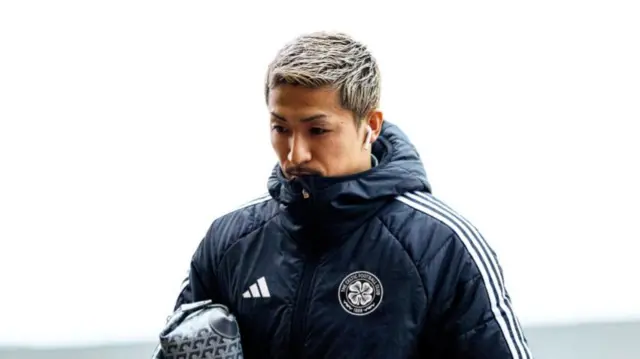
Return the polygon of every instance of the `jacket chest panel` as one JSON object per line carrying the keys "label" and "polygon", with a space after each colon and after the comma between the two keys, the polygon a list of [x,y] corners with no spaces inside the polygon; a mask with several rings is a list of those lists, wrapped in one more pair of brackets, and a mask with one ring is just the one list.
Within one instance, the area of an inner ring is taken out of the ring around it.
{"label": "jacket chest panel", "polygon": [[250,357],[251,352],[260,353],[260,357],[282,357],[278,350],[288,345],[288,338],[291,326],[292,307],[296,297],[297,283],[301,274],[304,263],[301,258],[295,257],[295,245],[286,234],[276,228],[265,228],[244,238],[228,251],[224,264],[220,266],[220,286],[231,311],[237,318],[243,342],[253,343],[248,356]]}
{"label": "jacket chest panel", "polygon": [[[403,353],[389,353],[390,349],[405,348],[408,352],[414,348],[427,307],[422,281],[411,260],[395,239],[373,235],[375,231],[362,231],[339,247],[314,261],[304,260],[295,243],[284,233],[266,229],[244,239],[231,253],[234,265],[227,263],[228,298],[233,312],[238,318],[242,334],[250,343],[260,343],[256,349],[277,357],[281,350],[290,350],[293,341],[298,341],[303,351],[330,353],[333,348],[357,347],[358,352],[378,350],[374,357],[383,353],[389,357],[403,357]],[[404,345],[388,346],[387,340]]]}
{"label": "jacket chest panel", "polygon": [[421,279],[411,261],[403,250],[399,250],[392,242],[380,241],[376,244],[347,246],[317,269],[305,319],[304,329],[308,352],[324,352],[327,356],[344,355],[339,351],[345,348],[353,348],[354,352],[367,353],[373,358],[404,357],[415,348],[428,305]]}

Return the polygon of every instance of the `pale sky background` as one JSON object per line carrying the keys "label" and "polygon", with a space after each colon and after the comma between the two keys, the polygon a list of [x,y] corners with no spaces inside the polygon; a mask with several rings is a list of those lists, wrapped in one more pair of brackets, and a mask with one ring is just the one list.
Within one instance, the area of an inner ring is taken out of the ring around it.
{"label": "pale sky background", "polygon": [[383,73],[382,105],[388,119],[404,128],[421,153],[436,194],[477,225],[500,257],[517,314],[525,326],[565,322],[640,318],[639,264],[640,142],[640,9],[637,1],[451,1],[419,5],[401,1],[299,2],[225,2],[111,1],[4,1],[0,7],[0,344],[60,345],[155,338],[171,308],[194,249],[215,217],[265,192],[267,177],[276,161],[269,143],[268,119],[262,91],[266,65],[281,45],[300,33],[317,30],[342,30],[367,43],[378,59]]}

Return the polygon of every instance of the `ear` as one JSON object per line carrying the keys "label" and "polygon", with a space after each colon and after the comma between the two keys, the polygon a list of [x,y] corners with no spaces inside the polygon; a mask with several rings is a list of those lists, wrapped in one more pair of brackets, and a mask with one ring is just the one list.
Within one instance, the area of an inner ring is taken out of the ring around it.
{"label": "ear", "polygon": [[[379,136],[382,129],[383,119],[383,113],[378,110],[372,110],[367,117],[364,122],[366,128],[367,124],[371,129],[372,133],[371,136],[370,143],[373,143]],[[365,133],[366,135],[366,130]]]}

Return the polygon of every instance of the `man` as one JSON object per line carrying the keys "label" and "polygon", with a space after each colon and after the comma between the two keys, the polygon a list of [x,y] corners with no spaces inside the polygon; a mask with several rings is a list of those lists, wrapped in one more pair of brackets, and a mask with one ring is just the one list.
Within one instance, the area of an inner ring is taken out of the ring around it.
{"label": "man", "polygon": [[415,358],[532,358],[504,284],[502,270],[494,252],[473,225],[433,196],[421,160],[414,146],[398,127],[384,120],[378,107],[380,94],[380,73],[375,60],[364,45],[341,33],[315,33],[301,36],[282,48],[268,68],[265,95],[271,123],[271,142],[279,160],[268,181],[269,194],[215,220],[193,256],[188,276],[175,306],[208,299],[228,307],[238,321],[245,358],[377,358],[392,359]]}

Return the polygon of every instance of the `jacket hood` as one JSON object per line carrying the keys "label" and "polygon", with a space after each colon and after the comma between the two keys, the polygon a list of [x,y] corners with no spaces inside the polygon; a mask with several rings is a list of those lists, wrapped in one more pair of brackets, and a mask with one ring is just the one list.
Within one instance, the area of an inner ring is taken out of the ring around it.
{"label": "jacket hood", "polygon": [[[283,208],[287,214],[289,224],[299,229],[299,227],[326,228],[333,235],[342,234],[359,225],[377,211],[383,204],[399,195],[412,191],[421,191],[432,192],[419,154],[404,132],[394,124],[384,120],[380,136],[372,145],[372,153],[378,161],[377,165],[366,171],[342,177],[302,176],[292,180],[286,179],[278,163],[274,168],[268,182],[269,193]],[[309,196],[303,195],[304,189]]]}

